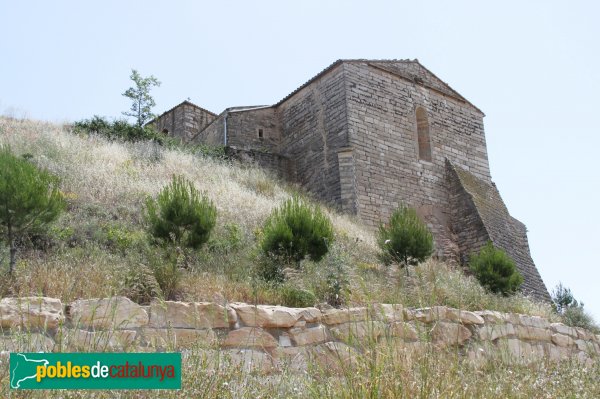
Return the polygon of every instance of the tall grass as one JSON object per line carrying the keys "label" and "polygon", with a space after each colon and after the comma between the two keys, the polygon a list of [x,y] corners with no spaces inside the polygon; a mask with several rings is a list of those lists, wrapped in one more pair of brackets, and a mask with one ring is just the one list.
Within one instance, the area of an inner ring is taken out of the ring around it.
{"label": "tall grass", "polygon": [[[178,391],[13,391],[9,390],[7,356],[0,354],[0,397],[5,398],[232,398],[329,398],[333,399],[378,398],[593,398],[600,397],[600,360],[596,359],[595,363],[585,365],[575,359],[558,362],[545,361],[529,364],[509,362],[498,356],[475,363],[468,360],[455,349],[439,349],[431,345],[417,347],[403,346],[397,342],[384,340],[379,343],[373,343],[355,354],[356,361],[334,360],[330,367],[324,367],[311,359],[305,372],[294,371],[290,368],[285,368],[279,373],[267,375],[247,368],[244,364],[233,361],[228,353],[197,347],[182,352],[182,389]],[[20,349],[28,350],[28,341],[24,337]]]}
{"label": "tall grass", "polygon": [[[119,293],[128,270],[140,263],[150,266],[162,260],[149,245],[142,216],[143,205],[147,196],[155,196],[171,179],[174,174],[183,175],[214,202],[218,210],[217,229],[207,247],[192,253],[186,263],[180,296],[184,300],[213,300],[282,303],[283,299],[278,288],[258,280],[254,272],[258,252],[256,244],[261,234],[261,227],[271,211],[299,190],[273,178],[261,169],[186,152],[184,148],[168,149],[151,142],[121,143],[97,136],[77,135],[58,125],[35,121],[0,118],[0,143],[9,145],[16,154],[26,154],[34,162],[61,177],[61,189],[68,201],[69,210],[52,229],[49,235],[21,243],[22,260],[17,268],[16,283],[2,290],[3,294],[55,296],[67,301],[80,297],[103,297]],[[336,238],[328,256],[318,264],[305,260],[294,283],[325,298],[329,287],[323,286],[330,276],[338,274],[349,286],[343,302],[348,306],[374,302],[402,303],[407,306],[447,305],[471,310],[491,309],[549,316],[549,308],[519,296],[507,299],[488,294],[472,279],[440,262],[429,261],[413,269],[408,277],[381,264],[377,256],[378,250],[373,232],[352,217],[325,209],[333,222]],[[223,226],[229,226],[236,232],[234,236]]]}

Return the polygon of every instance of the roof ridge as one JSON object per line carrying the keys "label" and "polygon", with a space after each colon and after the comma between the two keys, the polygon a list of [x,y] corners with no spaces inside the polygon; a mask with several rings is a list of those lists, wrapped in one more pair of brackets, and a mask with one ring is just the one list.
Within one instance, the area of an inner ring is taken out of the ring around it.
{"label": "roof ridge", "polygon": [[216,117],[219,115],[217,114],[197,105],[189,100],[188,101],[187,99],[167,110],[156,116],[151,120],[144,125],[148,125],[152,123],[153,123],[160,118],[166,114],[172,111],[176,108],[182,105],[187,104],[206,112]]}

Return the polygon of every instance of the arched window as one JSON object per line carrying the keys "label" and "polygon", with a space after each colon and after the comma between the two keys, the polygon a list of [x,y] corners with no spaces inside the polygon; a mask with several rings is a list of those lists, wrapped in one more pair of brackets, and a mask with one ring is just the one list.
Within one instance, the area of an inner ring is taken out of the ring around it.
{"label": "arched window", "polygon": [[431,149],[429,131],[429,125],[426,112],[424,108],[420,107],[416,108],[417,127],[418,151],[419,159],[431,161]]}

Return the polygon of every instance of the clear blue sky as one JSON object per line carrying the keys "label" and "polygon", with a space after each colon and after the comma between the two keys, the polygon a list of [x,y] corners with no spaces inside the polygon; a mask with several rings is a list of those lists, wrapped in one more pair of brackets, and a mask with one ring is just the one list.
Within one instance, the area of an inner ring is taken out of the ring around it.
{"label": "clear blue sky", "polygon": [[533,257],[547,286],[551,289],[561,280],[599,321],[600,317],[599,204],[600,187],[599,166],[600,131],[595,117],[600,109],[600,3],[592,1],[305,1],[80,1],[52,1],[0,0],[0,112],[59,122],[98,115],[117,116],[129,106],[121,94],[129,85],[130,68],[137,68],[142,75],[153,74],[164,83],[153,92],[157,102],[156,112],[161,112],[189,97],[192,101],[216,113],[231,105],[273,104],[338,58],[416,58],[486,113],[485,124],[492,175],[511,213],[527,225]]}

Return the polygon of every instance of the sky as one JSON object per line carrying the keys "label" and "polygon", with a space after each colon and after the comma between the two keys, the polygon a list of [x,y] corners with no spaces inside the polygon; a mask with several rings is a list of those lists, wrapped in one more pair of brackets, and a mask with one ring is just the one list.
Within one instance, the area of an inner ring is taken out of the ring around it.
{"label": "sky", "polygon": [[512,215],[527,224],[531,254],[550,291],[561,281],[596,319],[600,322],[600,262],[598,258],[600,215],[598,200],[600,193],[600,132],[594,116],[600,109],[600,2],[588,1],[369,1],[162,1],[105,0],[101,1],[55,1],[0,0],[0,114],[58,122],[73,121],[97,115],[117,117],[130,106],[127,99],[120,95],[130,86],[129,76],[133,67],[144,76],[155,75],[163,84],[152,92],[157,104],[155,112],[160,113],[186,99],[218,114],[229,106],[273,104],[339,58],[416,59],[487,114],[484,119],[491,173]]}

